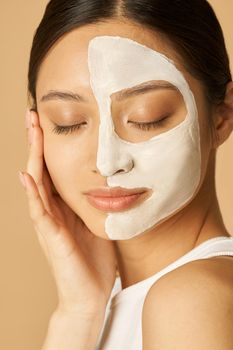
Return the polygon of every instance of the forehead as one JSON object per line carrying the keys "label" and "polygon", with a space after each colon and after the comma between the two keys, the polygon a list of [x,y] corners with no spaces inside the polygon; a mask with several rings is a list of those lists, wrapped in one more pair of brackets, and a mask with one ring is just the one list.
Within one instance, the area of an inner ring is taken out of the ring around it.
{"label": "forehead", "polygon": [[189,75],[184,69],[178,56],[174,50],[166,44],[162,37],[153,32],[138,25],[127,22],[109,21],[109,22],[92,25],[87,25],[77,29],[63,36],[50,50],[46,56],[40,68],[37,83],[37,95],[38,99],[46,90],[61,89],[75,89],[82,88],[82,94],[92,94],[90,83],[90,74],[88,66],[88,49],[90,41],[95,37],[101,35],[118,36],[130,39],[161,53],[172,59],[179,70],[183,73],[187,80],[190,79]]}
{"label": "forehead", "polygon": [[182,90],[188,87],[182,75],[171,60],[164,55],[141,44],[130,39],[117,36],[97,36],[89,42],[88,57],[88,63],[91,76],[91,82],[93,90],[95,90],[96,95],[111,94],[117,91],[132,87],[151,80],[169,81]]}

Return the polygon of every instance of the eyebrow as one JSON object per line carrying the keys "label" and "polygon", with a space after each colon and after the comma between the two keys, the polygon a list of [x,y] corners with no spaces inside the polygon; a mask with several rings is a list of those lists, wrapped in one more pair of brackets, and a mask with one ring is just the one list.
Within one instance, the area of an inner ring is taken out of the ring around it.
{"label": "eyebrow", "polygon": [[72,101],[79,102],[87,102],[87,100],[82,96],[74,92],[68,91],[49,90],[49,92],[41,97],[40,102],[44,102],[54,100]]}
{"label": "eyebrow", "polygon": [[[176,91],[178,91],[178,89],[173,85],[167,82],[161,82],[157,81],[155,82],[149,81],[151,82],[146,82],[135,86],[131,88],[128,88],[116,93],[114,93],[115,97],[114,95],[116,101],[121,101],[124,99],[142,94],[144,94],[150,91],[165,89]],[[79,102],[83,102],[85,103],[89,101],[82,96],[76,93],[71,91],[67,91],[49,90],[49,92],[41,97],[40,102],[44,102],[54,100],[72,101]]]}
{"label": "eyebrow", "polygon": [[168,82],[156,81],[157,82],[149,81],[151,82],[146,82],[135,86],[131,88],[125,89],[115,94],[115,99],[118,101],[134,96],[147,93],[147,92],[157,90],[166,89],[176,91],[178,91],[177,87]]}

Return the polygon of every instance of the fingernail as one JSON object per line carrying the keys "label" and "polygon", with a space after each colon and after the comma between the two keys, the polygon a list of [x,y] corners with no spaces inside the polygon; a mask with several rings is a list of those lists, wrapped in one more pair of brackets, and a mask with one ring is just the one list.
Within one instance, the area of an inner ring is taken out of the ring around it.
{"label": "fingernail", "polygon": [[37,123],[37,115],[35,113],[31,113],[31,121],[32,125],[36,125]]}
{"label": "fingernail", "polygon": [[25,179],[23,174],[24,173],[20,171],[18,172],[20,181],[24,188],[26,188],[26,184]]}
{"label": "fingernail", "polygon": [[29,131],[29,144],[31,145],[33,143],[35,130],[35,126],[32,122],[32,125]]}
{"label": "fingernail", "polygon": [[31,117],[30,109],[28,109],[26,110],[25,121],[25,126],[28,130],[30,128],[31,120],[30,121]]}

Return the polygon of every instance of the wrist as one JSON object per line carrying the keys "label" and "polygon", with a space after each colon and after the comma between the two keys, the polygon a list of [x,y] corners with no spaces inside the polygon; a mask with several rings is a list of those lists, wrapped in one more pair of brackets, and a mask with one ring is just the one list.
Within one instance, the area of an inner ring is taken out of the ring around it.
{"label": "wrist", "polygon": [[55,318],[63,320],[68,320],[66,321],[72,320],[79,319],[77,320],[84,319],[82,320],[89,322],[87,321],[93,322],[93,320],[100,320],[100,321],[104,318],[106,309],[106,304],[102,307],[99,306],[90,310],[88,310],[84,308],[80,308],[74,307],[76,308],[69,307],[62,305],[58,305],[53,314]]}
{"label": "wrist", "polygon": [[51,349],[61,350],[65,349],[74,350],[78,349],[81,350],[94,350],[98,341],[102,327],[103,327],[104,317],[101,312],[92,315],[92,316],[88,313],[77,312],[77,310],[69,310],[69,311],[57,308],[53,313],[50,319],[49,324],[47,336],[42,350],[53,350]]}

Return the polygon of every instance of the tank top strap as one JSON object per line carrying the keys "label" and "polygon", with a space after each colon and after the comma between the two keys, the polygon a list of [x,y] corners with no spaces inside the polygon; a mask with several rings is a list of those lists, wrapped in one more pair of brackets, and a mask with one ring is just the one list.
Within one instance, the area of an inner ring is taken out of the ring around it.
{"label": "tank top strap", "polygon": [[149,287],[157,280],[164,275],[169,272],[189,262],[201,259],[211,258],[211,257],[228,255],[226,256],[233,256],[233,237],[219,236],[208,240],[202,243],[169,265],[154,275],[145,280],[144,288]]}
{"label": "tank top strap", "polygon": [[[200,259],[204,259],[216,256],[233,256],[233,237],[219,236],[207,240],[197,246],[161,270],[150,277],[132,285],[120,291],[115,294],[111,301],[111,307],[113,307],[118,303],[133,296],[141,297],[146,295],[147,292],[154,282],[164,275],[173,270],[189,262]],[[117,281],[119,289],[121,286],[120,281]]]}

